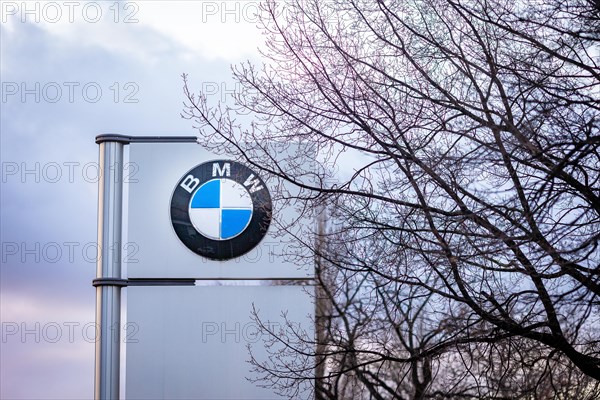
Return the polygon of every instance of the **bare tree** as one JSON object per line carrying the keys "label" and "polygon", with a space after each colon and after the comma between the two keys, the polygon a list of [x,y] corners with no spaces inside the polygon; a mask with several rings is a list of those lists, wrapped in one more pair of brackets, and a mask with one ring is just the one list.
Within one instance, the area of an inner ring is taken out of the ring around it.
{"label": "bare tree", "polygon": [[[498,337],[480,341],[456,342],[454,338],[474,336],[477,328],[463,325],[461,317],[469,311],[464,307],[448,307],[444,298],[420,287],[387,280],[369,270],[349,268],[342,249],[329,249],[327,236],[321,233],[316,247],[319,251],[316,264],[316,334],[313,338],[293,327],[292,321],[285,330],[275,331],[263,324],[263,332],[268,334],[267,347],[271,353],[269,360],[252,358],[260,385],[277,388],[291,398],[299,398],[297,388],[313,382],[315,397],[322,399],[357,399],[361,398],[426,399],[460,398],[471,399],[545,399],[552,398],[595,399],[600,393],[600,383],[586,377],[555,354],[540,346],[517,337]],[[436,276],[433,271],[423,271],[422,279],[432,285]],[[261,324],[260,315],[255,315],[256,322]],[[359,245],[370,246],[366,239]]]}
{"label": "bare tree", "polygon": [[[594,0],[518,2],[499,0],[416,0],[404,2],[381,0],[314,1],[267,2],[260,19],[267,39],[263,67],[245,63],[234,68],[233,75],[245,89],[236,94],[237,105],[255,119],[247,127],[236,121],[236,108],[210,107],[203,94],[193,95],[185,84],[188,101],[183,116],[195,120],[206,146],[225,149],[273,177],[296,186],[304,212],[325,207],[335,210],[326,252],[305,236],[297,239],[337,271],[336,286],[346,282],[345,290],[329,295],[335,310],[326,349],[319,346],[317,364],[323,363],[331,374],[317,392],[332,398],[343,397],[341,386],[373,398],[595,398],[600,378],[600,151],[600,72],[599,61],[600,8]],[[319,169],[290,156],[283,165],[268,143],[310,143],[317,149]],[[380,332],[395,332],[394,339],[384,343]]]}

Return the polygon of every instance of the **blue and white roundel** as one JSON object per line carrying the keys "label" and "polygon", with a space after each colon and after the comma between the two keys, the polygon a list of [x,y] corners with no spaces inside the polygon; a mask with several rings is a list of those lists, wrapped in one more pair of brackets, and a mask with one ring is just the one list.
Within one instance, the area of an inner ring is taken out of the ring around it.
{"label": "blue and white roundel", "polygon": [[224,261],[241,256],[256,247],[267,234],[272,215],[272,204],[268,187],[257,173],[243,164],[232,160],[223,159],[204,162],[191,169],[179,179],[171,198],[170,216],[174,233],[187,248],[199,256],[214,260]]}
{"label": "blue and white roundel", "polygon": [[253,211],[253,203],[250,195],[244,186],[234,180],[222,178],[210,180],[202,184],[192,196],[189,205],[189,216],[193,226],[200,233],[208,238],[221,241],[231,239],[242,233],[248,226],[251,220]]}

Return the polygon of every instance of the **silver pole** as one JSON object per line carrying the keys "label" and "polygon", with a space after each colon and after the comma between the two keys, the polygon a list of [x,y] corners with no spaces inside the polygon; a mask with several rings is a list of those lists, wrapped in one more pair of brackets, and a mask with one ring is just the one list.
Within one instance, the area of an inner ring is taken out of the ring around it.
{"label": "silver pole", "polygon": [[98,255],[96,279],[106,283],[96,285],[96,322],[97,332],[95,354],[95,400],[119,400],[120,352],[120,318],[121,300],[120,285],[110,283],[110,279],[121,280],[121,259],[122,191],[123,143],[116,141],[106,141],[99,144],[99,165],[101,169],[101,177],[99,181],[98,224]]}

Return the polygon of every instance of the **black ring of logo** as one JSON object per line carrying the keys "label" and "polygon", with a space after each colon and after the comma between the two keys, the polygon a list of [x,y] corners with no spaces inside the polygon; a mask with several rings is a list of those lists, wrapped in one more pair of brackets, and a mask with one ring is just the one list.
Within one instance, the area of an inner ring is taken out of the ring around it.
{"label": "black ring of logo", "polygon": [[[178,182],[171,199],[170,213],[172,225],[176,234],[186,247],[198,255],[215,260],[226,260],[241,256],[256,246],[266,234],[271,221],[272,207],[270,194],[264,182],[254,171],[242,164],[229,160],[213,160],[196,166],[186,173]],[[232,180],[245,187],[251,198],[253,205],[252,216],[248,225],[239,235],[227,240],[216,240],[206,237],[196,230],[191,221],[189,214],[189,208],[190,200],[198,188],[208,181],[218,178]]]}

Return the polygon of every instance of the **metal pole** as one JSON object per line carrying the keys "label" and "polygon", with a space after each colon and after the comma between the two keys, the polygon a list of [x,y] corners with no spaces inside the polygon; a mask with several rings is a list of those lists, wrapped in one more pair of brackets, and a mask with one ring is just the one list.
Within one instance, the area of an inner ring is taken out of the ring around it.
{"label": "metal pole", "polygon": [[[99,400],[119,400],[120,352],[120,331],[121,287],[118,283],[121,279],[121,261],[122,193],[123,143],[116,141],[104,141],[99,144],[99,163],[101,174],[99,182],[98,213],[98,255],[96,280],[105,283],[96,285],[96,323],[97,331],[95,355],[95,390],[94,399]],[[110,283],[112,278],[117,283]]]}

